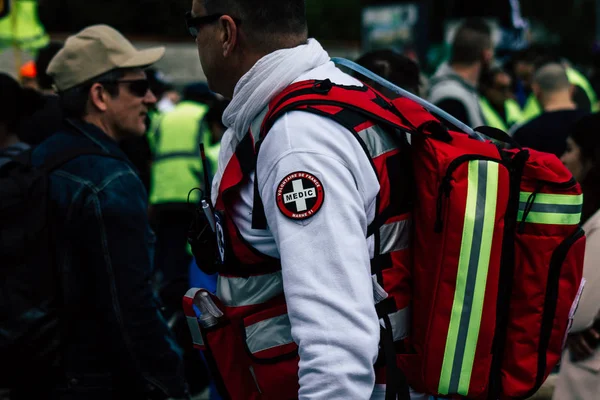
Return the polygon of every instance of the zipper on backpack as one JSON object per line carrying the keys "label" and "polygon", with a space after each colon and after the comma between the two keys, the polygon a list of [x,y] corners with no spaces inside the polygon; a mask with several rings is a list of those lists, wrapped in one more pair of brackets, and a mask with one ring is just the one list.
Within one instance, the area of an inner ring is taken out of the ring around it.
{"label": "zipper on backpack", "polygon": [[500,164],[505,165],[503,161],[497,158],[472,154],[468,154],[456,158],[449,164],[445,174],[439,186],[438,191],[436,214],[436,220],[434,226],[434,231],[437,233],[441,233],[443,229],[443,209],[444,197],[448,199],[453,188],[452,183],[453,178],[452,175],[457,168],[463,163],[476,160],[489,161],[496,162]]}

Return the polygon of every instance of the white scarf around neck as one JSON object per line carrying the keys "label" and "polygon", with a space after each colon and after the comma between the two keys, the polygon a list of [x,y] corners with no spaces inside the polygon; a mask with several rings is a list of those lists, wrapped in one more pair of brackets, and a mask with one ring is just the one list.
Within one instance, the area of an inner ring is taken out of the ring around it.
{"label": "white scarf around neck", "polygon": [[330,57],[317,40],[309,39],[307,44],[288,49],[279,50],[269,54],[262,58],[240,79],[235,88],[233,98],[223,115],[223,123],[228,128],[222,139],[219,157],[218,169],[213,180],[212,193],[212,200],[214,205],[218,194],[218,190],[223,173],[240,140],[245,136],[252,122],[277,94],[283,90],[303,74],[330,61]]}

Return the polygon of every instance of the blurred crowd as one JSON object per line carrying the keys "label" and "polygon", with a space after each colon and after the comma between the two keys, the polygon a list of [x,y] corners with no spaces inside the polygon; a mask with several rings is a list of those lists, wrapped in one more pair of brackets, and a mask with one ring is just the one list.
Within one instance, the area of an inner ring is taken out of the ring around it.
{"label": "blurred crowd", "polygon": [[[496,59],[490,29],[483,20],[473,19],[463,23],[453,39],[450,58],[429,78],[420,70],[418,60],[389,49],[373,51],[361,56],[357,62],[394,84],[428,100],[460,121],[472,127],[487,125],[508,132],[522,146],[554,154],[560,158],[582,185],[585,198],[583,216],[590,249],[586,254],[585,273],[588,287],[577,314],[596,315],[600,309],[600,270],[596,267],[600,260],[600,246],[595,245],[600,227],[600,117],[596,112],[600,109],[597,93],[600,88],[600,73],[584,74],[558,55],[534,45],[504,56],[502,64]],[[128,90],[142,98],[151,92],[152,99],[145,98],[143,115],[145,131],[142,135],[120,139],[118,145],[144,186],[142,204],[148,204],[145,217],[153,233],[146,239],[156,243],[150,285],[158,304],[152,309],[173,335],[169,350],[180,355],[184,366],[182,378],[190,389],[178,391],[176,382],[164,392],[182,396],[203,393],[211,382],[202,357],[191,346],[192,342],[181,307],[181,297],[190,286],[214,287],[216,278],[199,273],[187,245],[187,235],[192,213],[217,169],[220,141],[226,129],[222,121],[222,116],[228,104],[227,100],[211,91],[205,82],[194,82],[181,87],[173,84],[160,70],[150,68],[143,70],[141,77],[128,81],[118,77],[116,82],[131,82]],[[57,95],[57,85],[47,73],[50,62],[64,46],[60,43],[52,43],[38,53],[35,61],[22,65],[18,82],[5,73],[0,74],[0,170],[13,157],[36,148],[64,129],[64,120],[73,118],[73,110],[66,97]],[[555,392],[555,399],[574,398],[564,393],[580,392],[582,399],[595,398],[600,387],[600,336],[597,324],[589,328],[576,319]],[[19,387],[11,394],[13,399],[32,398],[31,387]],[[367,80],[386,95],[394,96],[393,90]],[[128,109],[114,109],[115,118],[127,118]],[[110,250],[97,250],[92,256],[97,257]],[[137,228],[127,226],[128,234],[135,234]],[[133,186],[125,186],[119,190],[129,192]],[[133,296],[139,288],[134,285],[130,288]],[[159,344],[148,342],[148,351]],[[155,365],[145,365],[141,369],[152,369]]]}

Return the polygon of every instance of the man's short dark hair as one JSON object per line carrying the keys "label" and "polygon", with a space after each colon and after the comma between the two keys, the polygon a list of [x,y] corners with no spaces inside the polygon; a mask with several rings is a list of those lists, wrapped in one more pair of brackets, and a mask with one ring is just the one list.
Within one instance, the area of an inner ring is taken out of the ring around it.
{"label": "man's short dark hair", "polygon": [[207,15],[222,13],[242,20],[242,27],[251,38],[256,45],[267,48],[276,43],[276,39],[282,35],[288,37],[308,34],[305,7],[305,0],[203,0]]}
{"label": "man's short dark hair", "polygon": [[358,59],[357,63],[389,81],[394,84],[415,94],[419,94],[420,76],[419,66],[411,59],[403,55],[392,50],[385,49],[370,52],[365,54]]}
{"label": "man's short dark hair", "polygon": [[[99,82],[106,82],[119,80],[124,77],[127,71],[126,69],[116,69],[100,75],[85,83],[59,93],[61,106],[66,118],[81,118],[86,115],[86,109],[89,98],[89,92],[93,84]],[[118,96],[119,92],[119,84],[104,84],[105,88],[112,97]]]}
{"label": "man's short dark hair", "polygon": [[481,60],[482,54],[484,51],[492,47],[492,34],[490,26],[482,19],[478,18],[473,18],[465,21],[458,29],[452,44],[452,53],[450,63],[455,64],[471,65]]}

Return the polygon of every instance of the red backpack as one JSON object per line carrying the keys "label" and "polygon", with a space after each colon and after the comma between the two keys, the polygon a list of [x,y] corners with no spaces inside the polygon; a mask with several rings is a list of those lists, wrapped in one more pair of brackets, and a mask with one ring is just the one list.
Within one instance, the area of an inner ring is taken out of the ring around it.
{"label": "red backpack", "polygon": [[[417,391],[447,398],[492,399],[510,399],[527,398],[536,392],[560,359],[566,337],[581,290],[585,237],[579,226],[582,203],[581,189],[568,171],[555,156],[527,149],[503,150],[490,141],[482,142],[459,132],[448,131],[437,118],[413,101],[404,98],[389,100],[373,89],[339,86],[327,80],[302,82],[291,85],[274,100],[262,128],[265,133],[281,115],[294,109],[332,118],[356,134],[360,128],[343,121],[346,110],[359,113],[389,131],[390,136],[401,137],[410,133],[415,186],[405,189],[414,192],[413,229],[412,236],[413,260],[404,279],[411,287],[412,318],[408,337],[397,351],[397,363],[408,383]],[[489,128],[481,128],[482,133],[498,141],[511,141],[505,133]],[[187,316],[195,319],[189,299]]]}

